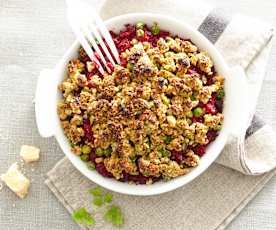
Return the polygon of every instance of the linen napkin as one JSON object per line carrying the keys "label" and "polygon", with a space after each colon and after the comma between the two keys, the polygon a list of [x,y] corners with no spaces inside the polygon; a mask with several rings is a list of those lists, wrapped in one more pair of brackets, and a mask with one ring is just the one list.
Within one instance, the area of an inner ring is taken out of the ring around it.
{"label": "linen napkin", "polygon": [[[254,114],[257,100],[261,87],[270,48],[270,42],[273,32],[271,27],[255,19],[240,15],[227,15],[223,9],[216,9],[206,3],[196,0],[192,1],[146,0],[137,1],[133,0],[124,1],[120,0],[106,0],[101,9],[102,18],[107,18],[125,13],[136,12],[147,12],[169,14],[196,27],[202,33],[218,48],[230,66],[240,65],[245,69],[249,83],[250,99],[250,113],[248,117],[249,128],[244,131],[244,140],[233,139],[231,143],[226,146],[216,163],[211,166],[206,172],[187,185],[172,192],[151,197],[128,196],[114,193],[114,200],[121,206],[125,216],[125,222],[121,229],[190,229],[203,230],[224,229],[227,225],[258,192],[275,173],[276,159],[276,136],[270,127]],[[66,209],[71,213],[78,208],[84,206],[91,210],[90,200],[87,190],[95,184],[93,183],[79,173],[72,165],[67,158],[64,158],[48,173],[46,183]],[[113,229],[111,225],[105,223],[96,215],[97,223],[92,229]],[[80,227],[87,229],[84,225]]]}

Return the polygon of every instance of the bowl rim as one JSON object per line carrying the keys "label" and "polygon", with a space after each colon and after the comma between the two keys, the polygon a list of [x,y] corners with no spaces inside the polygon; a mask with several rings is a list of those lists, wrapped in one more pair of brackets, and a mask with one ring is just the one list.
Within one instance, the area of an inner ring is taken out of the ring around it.
{"label": "bowl rim", "polygon": [[[90,180],[107,189],[123,194],[144,196],[162,194],[174,190],[187,184],[203,173],[216,159],[220,155],[221,151],[225,145],[229,135],[229,130],[226,129],[224,132],[221,132],[214,142],[209,145],[216,145],[218,150],[213,156],[209,157],[211,160],[206,161],[204,165],[200,167],[198,166],[189,173],[185,175],[175,178],[170,181],[164,183],[158,182],[151,185],[131,185],[127,183],[119,182],[112,178],[105,178],[95,171],[89,170],[83,162],[74,154],[68,150],[69,143],[66,144],[63,138],[64,134],[59,124],[54,135],[62,150],[74,166],[77,169]],[[126,21],[126,25],[130,19],[130,21],[136,18],[147,18],[147,20],[156,21],[161,20],[166,21],[169,23],[174,23],[184,28],[196,37],[198,41],[204,44],[204,48],[212,51],[212,60],[214,55],[219,63],[219,67],[225,75],[229,75],[229,68],[228,66],[219,52],[211,42],[198,31],[190,25],[180,21],[170,16],[166,16],[158,14],[146,13],[131,13],[121,15],[105,20],[105,24],[109,27],[109,24],[114,24],[121,21]],[[75,41],[67,51],[55,68],[57,74],[64,75],[64,60],[79,47],[79,42]],[[163,186],[159,187],[154,186],[159,183]],[[197,42],[194,43],[198,46]]]}

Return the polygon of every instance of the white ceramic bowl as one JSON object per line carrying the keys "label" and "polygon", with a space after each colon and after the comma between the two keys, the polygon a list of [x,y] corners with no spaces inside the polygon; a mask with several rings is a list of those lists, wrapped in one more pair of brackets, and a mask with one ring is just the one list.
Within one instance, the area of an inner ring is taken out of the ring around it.
{"label": "white ceramic bowl", "polygon": [[216,140],[208,146],[206,154],[201,159],[200,164],[189,173],[166,182],[161,181],[150,185],[136,185],[119,182],[114,179],[105,178],[95,171],[89,170],[85,164],[76,155],[71,152],[69,143],[62,130],[56,110],[57,102],[62,96],[57,89],[58,84],[66,77],[67,65],[70,59],[77,57],[77,51],[79,47],[79,43],[75,41],[54,69],[42,71],[38,81],[36,93],[36,113],[37,125],[41,136],[46,137],[55,136],[62,150],[72,163],[81,173],[94,182],[108,189],[121,193],[133,195],[151,195],[158,194],[173,190],[188,183],[194,179],[207,169],[215,160],[219,155],[225,145],[231,134],[236,134],[242,124],[242,116],[237,116],[243,108],[246,94],[246,82],[244,77],[239,69],[230,70],[226,64],[223,58],[214,46],[201,34],[189,25],[171,18],[159,15],[149,14],[129,14],[113,18],[106,21],[106,26],[116,32],[123,28],[126,23],[135,24],[138,20],[150,25],[157,21],[161,28],[181,37],[190,39],[202,50],[206,51],[212,57],[217,72],[225,77],[225,89],[226,95],[224,105],[223,113],[225,117],[223,126]]}

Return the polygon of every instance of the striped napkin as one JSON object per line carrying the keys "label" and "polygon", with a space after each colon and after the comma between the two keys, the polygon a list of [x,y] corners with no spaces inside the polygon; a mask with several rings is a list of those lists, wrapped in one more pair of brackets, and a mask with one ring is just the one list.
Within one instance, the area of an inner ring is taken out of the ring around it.
{"label": "striped napkin", "polygon": [[[186,186],[165,194],[149,197],[128,196],[114,193],[114,200],[121,206],[125,216],[125,222],[121,229],[152,229],[182,229],[205,230],[224,229],[256,194],[275,173],[276,161],[276,136],[271,127],[267,125],[258,117],[254,115],[258,96],[260,91],[268,58],[273,30],[270,26],[256,19],[240,15],[230,16],[224,9],[218,9],[198,0],[189,1],[176,0],[172,1],[168,0],[130,0],[126,1],[118,0],[107,0],[102,4],[101,15],[105,19],[126,13],[137,12],[149,12],[170,15],[195,27],[209,39],[217,47],[231,67],[238,65],[245,69],[249,85],[250,99],[249,103],[250,111],[247,124],[243,134],[243,139],[236,137],[231,140],[215,163],[204,173]],[[90,210],[91,206],[87,190],[95,185],[78,172],[72,165],[67,158],[63,158],[47,175],[46,184],[70,213],[79,208],[85,206]],[[96,217],[97,222],[93,229],[113,229],[113,227]],[[84,229],[88,228],[80,225]]]}

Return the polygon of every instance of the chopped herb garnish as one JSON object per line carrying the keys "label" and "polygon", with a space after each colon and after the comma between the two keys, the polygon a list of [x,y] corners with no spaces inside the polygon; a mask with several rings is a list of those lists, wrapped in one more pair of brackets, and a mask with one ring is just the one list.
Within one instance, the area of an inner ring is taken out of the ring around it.
{"label": "chopped herb garnish", "polygon": [[144,23],[142,22],[137,22],[136,27],[136,29],[143,29],[144,27]]}
{"label": "chopped herb garnish", "polygon": [[87,145],[83,145],[81,149],[82,153],[85,154],[89,154],[91,151],[91,147]]}
{"label": "chopped herb garnish", "polygon": [[104,216],[104,219],[109,222],[116,226],[118,226],[122,224],[123,224],[123,216],[121,210],[118,206],[117,206],[114,205],[110,206]]}
{"label": "chopped herb garnish", "polygon": [[93,170],[95,170],[95,164],[92,162],[87,162],[87,165],[88,169]]}
{"label": "chopped herb garnish", "polygon": [[84,162],[88,161],[89,157],[90,156],[86,154],[82,154],[80,157],[82,161],[86,161]]}
{"label": "chopped herb garnish", "polygon": [[190,97],[191,100],[194,101],[196,100],[197,94],[195,93],[193,93]]}
{"label": "chopped herb garnish", "polygon": [[103,202],[103,201],[102,197],[98,196],[99,197],[95,197],[93,200],[93,204],[97,206],[102,206]]}
{"label": "chopped herb garnish", "polygon": [[130,160],[133,162],[135,162],[137,158],[137,156],[136,155],[132,155],[131,157],[130,155]]}
{"label": "chopped herb garnish", "polygon": [[104,152],[101,148],[97,148],[96,150],[96,154],[97,156],[101,156],[105,153]]}
{"label": "chopped herb garnish", "polygon": [[162,178],[166,181],[168,181],[172,179],[171,177],[166,176],[162,175],[164,176]]}
{"label": "chopped herb garnish", "polygon": [[223,89],[219,91],[217,96],[217,100],[218,98],[219,100],[223,99],[223,98],[225,95],[225,93]]}
{"label": "chopped herb garnish", "polygon": [[193,113],[194,112],[190,111],[186,113],[186,115],[188,118],[192,118],[193,117]]}
{"label": "chopped herb garnish", "polygon": [[172,137],[167,135],[167,136],[164,137],[164,141],[166,145],[167,143],[167,145],[171,142],[173,138]]}
{"label": "chopped herb garnish", "polygon": [[108,148],[103,150],[104,155],[108,156],[109,155],[112,153],[112,149],[113,148],[109,147]]}
{"label": "chopped herb garnish", "polygon": [[112,201],[113,197],[113,195],[109,193],[106,193],[104,197],[104,201],[107,203],[110,203]]}
{"label": "chopped herb garnish", "polygon": [[128,62],[127,65],[127,69],[130,71],[132,71],[134,66],[132,63]]}
{"label": "chopped herb garnish", "polygon": [[101,188],[98,186],[97,187],[90,189],[89,192],[91,194],[94,196],[102,196],[102,192],[103,193]]}
{"label": "chopped herb garnish", "polygon": [[154,35],[158,35],[160,32],[160,28],[157,23],[154,23],[152,27],[151,28],[151,33]]}
{"label": "chopped herb garnish", "polygon": [[87,211],[84,207],[83,207],[79,209],[72,214],[72,216],[73,220],[77,222],[82,224],[91,225],[95,224],[95,220],[94,219]]}
{"label": "chopped herb garnish", "polygon": [[[145,143],[150,147],[151,143],[150,137],[148,134],[145,139]],[[148,128],[149,128],[148,124],[144,125]]]}
{"label": "chopped herb garnish", "polygon": [[147,177],[149,176],[149,173],[147,172],[143,172],[143,175]]}
{"label": "chopped herb garnish", "polygon": [[170,100],[167,96],[163,95],[162,98],[163,103],[168,106],[170,104]]}
{"label": "chopped herb garnish", "polygon": [[142,152],[142,147],[139,145],[135,145],[135,153],[139,153]]}
{"label": "chopped herb garnish", "polygon": [[164,146],[160,146],[158,149],[158,151],[161,155],[163,157],[169,157],[170,156],[170,152],[167,150],[166,150]]}

